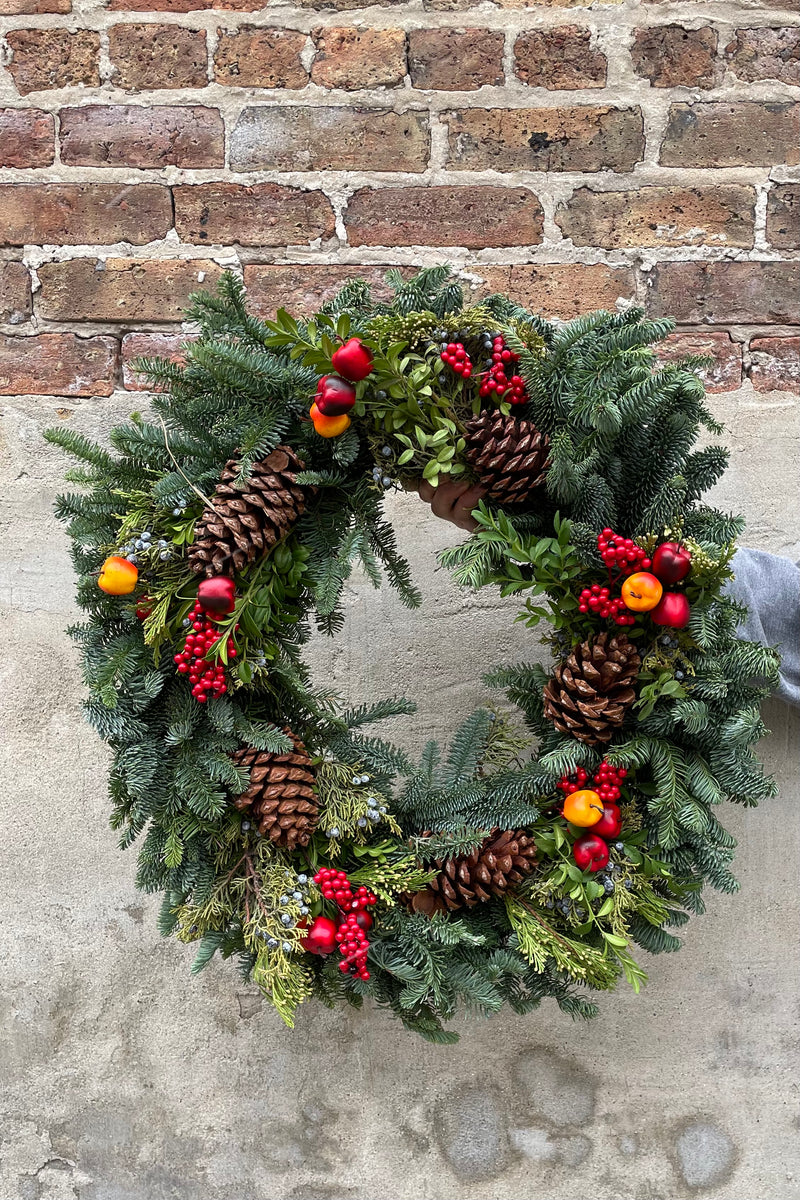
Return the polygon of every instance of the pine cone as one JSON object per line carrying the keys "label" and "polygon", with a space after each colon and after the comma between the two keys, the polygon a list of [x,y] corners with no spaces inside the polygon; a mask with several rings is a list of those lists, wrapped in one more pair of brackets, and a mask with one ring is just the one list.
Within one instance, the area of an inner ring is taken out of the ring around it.
{"label": "pine cone", "polygon": [[532,871],[538,859],[534,840],[522,830],[495,830],[469,855],[437,862],[441,872],[426,888],[413,896],[411,902],[414,910],[430,916],[434,913],[474,906],[478,903],[487,901],[493,896],[501,898]]}
{"label": "pine cone", "polygon": [[189,563],[195,572],[209,577],[241,570],[251,562],[269,552],[285,535],[305,510],[304,489],[296,483],[296,472],[304,469],[304,464],[289,446],[278,446],[264,459],[254,464],[251,475],[244,484],[234,485],[239,469],[238,460],[232,459],[227,462],[213,497],[213,508],[207,507],[197,522],[194,541],[188,552]]}
{"label": "pine cone", "polygon": [[606,744],[622,724],[628,708],[633,703],[636,694],[633,686],[641,666],[641,659],[634,645],[624,633],[614,635],[604,632],[574,648],[569,657],[555,669],[554,674],[544,689],[544,713],[558,729],[589,745]]}
{"label": "pine cone", "polygon": [[532,494],[544,481],[549,463],[550,439],[529,420],[518,420],[512,415],[505,416],[498,410],[487,410],[468,421],[465,429],[466,457],[478,476],[480,483],[488,489],[488,498],[502,505],[518,505],[528,500]]}
{"label": "pine cone", "polygon": [[261,833],[278,845],[290,850],[307,845],[317,823],[318,807],[314,791],[315,776],[311,760],[301,740],[287,727],[282,731],[290,737],[294,745],[293,752],[276,753],[245,747],[235,752],[231,757],[237,765],[247,767],[250,772],[250,784],[247,791],[232,799],[234,804],[239,810],[249,809]]}

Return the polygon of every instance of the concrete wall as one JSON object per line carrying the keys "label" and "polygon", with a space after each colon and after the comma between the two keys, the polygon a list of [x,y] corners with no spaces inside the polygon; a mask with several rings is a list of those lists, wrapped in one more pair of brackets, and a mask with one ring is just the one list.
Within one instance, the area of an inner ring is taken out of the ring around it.
{"label": "concrete wall", "polygon": [[[709,914],[691,924],[680,955],[651,960],[651,983],[638,998],[625,991],[603,999],[596,1022],[576,1025],[549,1005],[530,1017],[463,1021],[461,1042],[454,1048],[433,1048],[376,1013],[334,1013],[307,1005],[293,1034],[227,966],[214,964],[194,982],[187,973],[192,952],[157,937],[154,902],[133,891],[134,857],[119,854],[106,824],[105,749],[81,719],[78,660],[62,629],[74,615],[67,547],[49,512],[64,460],[40,441],[40,429],[60,418],[93,435],[130,410],[129,395],[69,402],[34,396],[8,402],[4,415],[0,579],[4,641],[0,694],[4,786],[0,929],[2,1102],[0,1200],[520,1200],[675,1200],[697,1194],[713,1200],[791,1200],[800,1196],[797,864],[800,847],[797,802],[798,717],[775,703],[766,710],[773,733],[763,752],[781,782],[781,796],[761,809],[726,814],[740,840],[740,896],[709,895]],[[431,731],[444,737],[485,693],[480,673],[499,660],[537,653],[536,641],[513,621],[513,605],[458,594],[433,561],[451,535],[414,496],[398,496],[389,505],[426,594],[424,610],[410,615],[387,593],[353,581],[348,628],[335,643],[315,647],[316,666],[353,698],[405,689],[419,699],[419,713],[396,728],[397,741],[417,747]],[[748,513],[751,542],[797,556],[797,398],[783,393],[760,394],[748,388],[711,398],[715,411],[729,423],[734,455],[721,498]]]}

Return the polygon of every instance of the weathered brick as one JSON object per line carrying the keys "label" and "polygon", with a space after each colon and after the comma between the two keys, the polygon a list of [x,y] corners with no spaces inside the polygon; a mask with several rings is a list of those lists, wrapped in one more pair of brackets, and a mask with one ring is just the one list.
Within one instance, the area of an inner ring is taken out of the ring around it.
{"label": "weathered brick", "polygon": [[[507,10],[536,10],[544,8],[557,8],[588,7],[592,4],[592,0],[491,0],[495,8]],[[477,0],[423,0],[423,9],[427,11],[462,11],[475,6]],[[623,0],[603,0],[603,4],[612,4],[623,3]]]}
{"label": "weathered brick", "polygon": [[777,80],[789,84],[800,84],[800,27],[770,28],[758,27],[737,29],[732,40],[725,48],[725,58],[738,78],[746,81]]}
{"label": "weathered brick", "polygon": [[643,119],[640,109],[620,109],[609,106],[583,106],[566,108],[494,109],[470,109],[452,112],[443,116],[449,127],[449,166],[455,170],[479,170],[596,171],[605,169],[627,172],[642,158],[644,147]]}
{"label": "weathered brick", "polygon": [[514,48],[516,75],[525,83],[533,87],[542,87],[552,90],[565,90],[581,88],[597,88],[605,86],[607,71],[607,60],[604,54],[591,48],[591,33],[572,24],[548,30],[534,30],[523,33],[516,41]]}
{"label": "weathered brick", "polygon": [[601,246],[605,248],[700,245],[752,247],[754,238],[754,212],[756,197],[754,189],[741,185],[718,184],[706,187],[646,187],[621,191],[596,191],[590,188],[577,189],[557,215],[556,220],[564,235],[580,246]]}
{"label": "weathered brick", "polygon": [[336,27],[316,29],[313,34],[316,53],[311,70],[311,81],[325,87],[353,90],[383,86],[396,86],[402,83],[406,73],[406,36],[404,30]]}
{"label": "weathered brick", "polygon": [[0,0],[0,16],[11,15],[65,14],[71,12],[71,0]]}
{"label": "weathered brick", "polygon": [[693,356],[713,358],[713,365],[699,372],[708,393],[719,393],[735,390],[741,386],[742,376],[742,344],[734,341],[728,332],[697,332],[677,331],[668,335],[658,346],[658,359],[662,362],[669,363]]}
{"label": "weathered brick", "polygon": [[242,26],[235,31],[218,30],[218,43],[214,60],[214,77],[217,82],[228,86],[278,88],[302,88],[307,83],[308,75],[300,56],[306,44],[306,36],[296,31]]}
{"label": "weathered brick", "polygon": [[331,238],[335,231],[335,218],[330,201],[319,191],[309,191],[268,183],[248,187],[216,182],[191,186],[179,186],[174,189],[175,225],[181,240],[197,243],[207,242],[218,244],[236,243],[249,246],[282,246],[288,244],[305,244],[317,238]]}
{"label": "weathered brick", "polygon": [[800,183],[777,185],[769,193],[766,229],[768,240],[773,247],[781,249],[791,249],[800,248]]}
{"label": "weathered brick", "polygon": [[487,286],[482,291],[503,291],[532,311],[551,317],[569,320],[591,309],[602,309],[614,311],[618,299],[631,299],[635,294],[635,277],[632,268],[617,268],[602,264],[521,264],[517,265],[479,268]]}
{"label": "weathered brick", "polygon": [[156,168],[171,166],[206,168],[223,166],[225,159],[224,125],[219,110],[197,106],[179,107],[157,106],[88,106],[61,110],[61,160],[68,165],[149,167]]}
{"label": "weathered brick", "polygon": [[499,247],[538,244],[542,241],[543,211],[536,195],[524,187],[509,188],[486,186],[463,187],[435,186],[422,188],[361,189],[349,199],[345,215],[348,239],[352,245],[397,246],[407,245],[462,246],[470,248]]}
{"label": "weathered brick", "polygon": [[184,345],[197,340],[195,336],[179,333],[136,333],[126,334],[122,339],[121,350],[122,372],[123,385],[126,390],[139,391],[158,391],[163,390],[135,371],[132,364],[139,358],[163,358],[180,365],[185,362]]}
{"label": "weathered brick", "polygon": [[55,152],[55,128],[53,116],[38,109],[22,109],[0,108],[0,166],[16,168],[42,167],[53,163]]}
{"label": "weathered brick", "polygon": [[440,28],[413,30],[409,32],[409,70],[413,86],[417,88],[462,91],[474,90],[486,85],[501,85],[504,80],[503,64],[504,34],[481,28],[456,29]]}
{"label": "weathered brick", "polygon": [[75,32],[60,29],[23,29],[9,30],[5,36],[12,55],[6,66],[20,95],[36,91],[83,85],[96,87],[100,84],[99,67],[100,37],[98,33],[85,30]]}
{"label": "weathered brick", "polygon": [[0,335],[0,395],[33,394],[75,396],[110,396],[114,389],[118,349],[116,339],[104,336],[81,338],[71,333],[47,333],[29,337]]}
{"label": "weathered brick", "polygon": [[239,11],[248,12],[259,10],[264,7],[264,0],[110,0],[107,6],[111,11],[145,12],[156,11],[177,14],[203,10]]}
{"label": "weathered brick", "polygon": [[427,113],[414,110],[399,114],[390,110],[358,107],[319,107],[267,105],[244,108],[231,133],[230,160],[233,169],[243,171],[262,169],[291,170],[356,170],[421,172],[426,169],[429,152],[429,119]]}
{"label": "weathered brick", "polygon": [[769,102],[742,101],[723,103],[680,103],[671,105],[667,128],[660,151],[660,162],[667,166],[770,166],[774,164],[796,165],[800,159],[800,104],[787,101]]}
{"label": "weathered brick", "polygon": [[69,261],[43,264],[38,270],[41,287],[39,295],[39,313],[46,319],[79,321],[83,320],[173,322],[181,321],[190,294],[202,287],[213,287],[222,272],[218,265],[208,260],[138,260],[126,258],[110,258],[102,262],[92,259],[82,258]]}
{"label": "weathered brick", "polygon": [[0,261],[0,322],[11,324],[19,324],[28,318],[32,311],[30,274],[23,263],[11,260]]}
{"label": "weathered brick", "polygon": [[749,375],[755,389],[761,392],[782,391],[790,391],[800,393],[800,337],[765,337],[753,339],[750,344],[750,355],[751,361]]}
{"label": "weathered brick", "polygon": [[116,87],[128,90],[141,90],[201,87],[207,84],[207,52],[205,31],[190,30],[175,24],[118,24],[109,29],[109,52],[113,68],[113,81]]}
{"label": "weathered brick", "polygon": [[649,80],[653,87],[662,88],[681,86],[711,89],[715,84],[719,73],[716,61],[718,38],[716,31],[708,26],[690,31],[679,24],[636,29],[631,53],[635,72]]}
{"label": "weathered brick", "polygon": [[791,324],[800,322],[800,262],[661,262],[648,275],[648,309],[655,315],[672,315],[681,323],[694,324],[770,323]]}
{"label": "weathered brick", "polygon": [[388,266],[268,265],[247,265],[244,269],[244,280],[247,288],[249,308],[261,317],[273,317],[279,307],[286,307],[289,311],[304,314],[315,313],[327,301],[333,298],[343,285],[353,278],[366,280],[371,286],[374,299],[387,301],[393,293],[385,281]]}
{"label": "weathered brick", "polygon": [[40,244],[106,244],[124,241],[140,245],[164,237],[172,225],[172,208],[169,189],[155,184],[62,184],[12,183],[0,185],[0,244],[11,245]]}

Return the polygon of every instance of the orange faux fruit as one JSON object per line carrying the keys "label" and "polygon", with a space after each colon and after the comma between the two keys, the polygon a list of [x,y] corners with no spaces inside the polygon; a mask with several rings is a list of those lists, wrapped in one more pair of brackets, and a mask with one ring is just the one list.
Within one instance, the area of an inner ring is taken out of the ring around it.
{"label": "orange faux fruit", "polygon": [[316,433],[325,438],[336,437],[343,433],[351,424],[351,419],[346,413],[334,416],[327,416],[320,412],[316,404],[312,404],[310,414]]}
{"label": "orange faux fruit", "polygon": [[564,801],[563,810],[563,815],[571,824],[581,827],[590,827],[594,825],[602,818],[604,809],[603,802],[596,791],[589,789],[584,789],[569,794]]}
{"label": "orange faux fruit", "polygon": [[135,564],[120,556],[110,556],[104,562],[98,578],[98,587],[109,595],[126,595],[134,591],[138,578],[138,570]]}
{"label": "orange faux fruit", "polygon": [[623,601],[628,609],[639,612],[645,612],[655,608],[661,599],[663,591],[663,586],[656,576],[649,572],[638,572],[629,576],[622,585],[621,592]]}

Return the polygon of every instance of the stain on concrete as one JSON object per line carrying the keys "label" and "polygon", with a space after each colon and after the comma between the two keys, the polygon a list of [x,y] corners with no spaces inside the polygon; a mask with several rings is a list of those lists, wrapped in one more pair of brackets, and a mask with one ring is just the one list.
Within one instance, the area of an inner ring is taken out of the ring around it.
{"label": "stain on concrete", "polygon": [[735,1168],[737,1155],[735,1146],[730,1136],[710,1120],[702,1118],[688,1120],[677,1128],[674,1147],[677,1168],[684,1182],[688,1187],[699,1191],[729,1181]]}
{"label": "stain on concrete", "polygon": [[256,993],[249,992],[245,993],[237,993],[236,997],[238,1004],[240,1019],[248,1020],[257,1015],[261,1011],[263,1002],[263,997],[261,993]]}
{"label": "stain on concrete", "polygon": [[515,1062],[513,1073],[521,1098],[530,1112],[558,1126],[583,1126],[594,1117],[597,1085],[595,1078],[584,1068],[573,1060],[558,1056],[543,1047],[536,1047],[520,1054]]}
{"label": "stain on concrete", "polygon": [[511,1161],[511,1149],[508,1136],[508,1121],[506,1109],[499,1092],[494,1087],[474,1086],[457,1086],[441,1101],[434,1118],[435,1133],[440,1150],[457,1176],[463,1180],[478,1181],[497,1177]]}
{"label": "stain on concrete", "polygon": [[541,1163],[546,1162],[556,1163],[569,1167],[576,1167],[586,1160],[592,1152],[593,1145],[590,1139],[582,1134],[562,1136],[554,1136],[545,1129],[537,1127],[512,1128],[509,1135],[512,1145],[527,1159]]}

